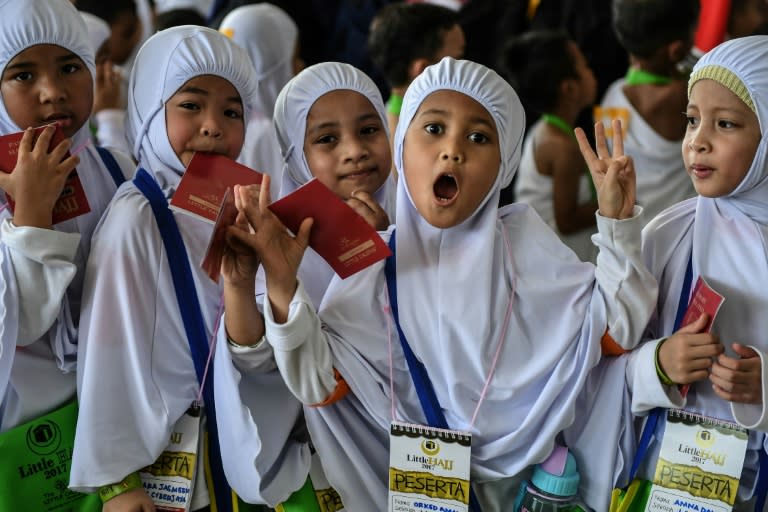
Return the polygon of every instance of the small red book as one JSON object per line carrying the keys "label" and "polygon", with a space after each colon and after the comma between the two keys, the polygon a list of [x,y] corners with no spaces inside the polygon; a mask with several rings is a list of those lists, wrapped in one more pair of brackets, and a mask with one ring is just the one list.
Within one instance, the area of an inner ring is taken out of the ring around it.
{"label": "small red book", "polygon": [[[709,286],[707,283],[700,275],[696,283],[688,306],[681,322],[681,328],[695,321],[704,313],[708,315],[709,319],[703,332],[710,332],[716,316],[724,301],[724,297]],[[680,386],[681,395],[686,396],[690,386],[686,384]]]}
{"label": "small red book", "polygon": [[211,222],[216,222],[227,189],[232,188],[236,185],[249,185],[260,184],[263,178],[262,174],[225,156],[198,152],[192,158],[170,202],[171,206],[185,212],[194,214]]}
{"label": "small red book", "polygon": [[367,223],[363,218],[325,186],[317,180],[313,179],[287,196],[271,204],[269,208],[292,233],[297,233],[302,220],[310,217],[314,219],[309,244],[333,269],[343,279],[391,255],[390,251],[376,230]]}
{"label": "small red book", "polygon": [[215,223],[212,235],[202,262],[201,267],[214,282],[218,282],[220,275],[221,264],[226,244],[226,236],[227,228],[235,223],[238,213],[235,203],[232,188],[227,188]]}
{"label": "small red book", "polygon": [[[61,193],[52,211],[52,224],[56,224],[85,214],[91,211],[85,192],[76,170],[73,170],[66,180]],[[24,133],[23,131],[0,136],[0,171],[11,174],[16,167],[19,145]],[[57,124],[57,128],[51,140],[49,152],[59,144],[65,137],[61,129]],[[9,209],[13,212],[15,207],[15,202],[11,196],[6,194]],[[35,129],[35,141],[40,134],[46,126],[42,126]],[[65,157],[69,156],[69,152]]]}
{"label": "small red book", "polygon": [[702,314],[706,313],[709,317],[708,323],[705,328],[704,332],[710,332],[715,318],[721,306],[724,301],[724,297],[710,287],[706,281],[700,276],[695,285],[690,302],[681,322],[681,328],[697,320]]}

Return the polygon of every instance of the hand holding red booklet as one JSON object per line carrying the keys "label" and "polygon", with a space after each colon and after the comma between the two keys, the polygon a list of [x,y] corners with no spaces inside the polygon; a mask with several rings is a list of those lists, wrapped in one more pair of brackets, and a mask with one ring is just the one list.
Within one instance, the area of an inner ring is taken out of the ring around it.
{"label": "hand holding red booklet", "polygon": [[310,247],[323,257],[339,276],[343,279],[391,255],[390,251],[376,230],[372,227],[356,212],[317,179],[313,179],[287,196],[270,205],[269,208],[292,233],[297,233],[302,220],[310,217],[314,220],[311,231],[309,243]]}
{"label": "hand holding red booklet", "polygon": [[[53,207],[52,216],[52,225],[80,216],[91,211],[85,192],[76,170],[73,170],[67,178],[61,193]],[[20,142],[24,134],[23,131],[0,136],[0,171],[11,174],[16,166]],[[65,137],[61,128],[57,125],[48,149],[49,152],[59,144]],[[9,209],[13,212],[15,208],[15,202],[12,197],[6,194]],[[46,127],[48,125],[35,128],[35,141]],[[67,153],[66,158],[70,155]]]}
{"label": "hand holding red booklet", "polygon": [[[703,314],[707,314],[709,318],[707,323],[703,332],[710,332],[716,316],[721,306],[724,301],[724,297],[710,287],[700,275],[693,290],[690,302],[681,322],[681,328],[686,326],[697,320]],[[683,396],[686,396],[690,385],[680,385],[680,391]]]}
{"label": "hand holding red booklet", "polygon": [[228,227],[234,224],[238,214],[234,199],[232,188],[228,188],[225,193],[214,227],[213,233],[209,242],[201,267],[212,280],[218,282],[220,275],[221,266],[226,243],[226,232]]}

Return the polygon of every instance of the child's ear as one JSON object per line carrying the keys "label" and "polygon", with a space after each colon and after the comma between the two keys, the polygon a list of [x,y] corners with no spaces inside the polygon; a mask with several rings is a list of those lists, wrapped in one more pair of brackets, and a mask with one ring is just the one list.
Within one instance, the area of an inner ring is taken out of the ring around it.
{"label": "child's ear", "polygon": [[559,94],[560,100],[566,103],[570,103],[570,99],[574,97],[575,94],[578,90],[578,84],[576,79],[567,78],[562,81],[559,86]]}
{"label": "child's ear", "polygon": [[409,82],[411,82],[422,73],[426,67],[428,67],[431,63],[428,59],[424,58],[419,58],[412,60],[408,68]]}
{"label": "child's ear", "polygon": [[690,49],[691,45],[687,42],[681,40],[677,40],[668,44],[666,49],[668,61],[672,63],[677,63],[684,59],[687,55]]}

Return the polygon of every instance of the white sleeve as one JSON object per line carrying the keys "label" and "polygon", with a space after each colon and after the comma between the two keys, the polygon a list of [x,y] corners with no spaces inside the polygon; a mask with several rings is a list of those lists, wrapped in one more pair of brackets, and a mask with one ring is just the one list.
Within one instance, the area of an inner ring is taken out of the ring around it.
{"label": "white sleeve", "polygon": [[761,361],[762,389],[762,395],[763,399],[761,404],[750,404],[731,402],[730,404],[732,413],[737,422],[748,429],[758,430],[764,432],[768,432],[768,415],[766,412],[765,402],[768,395],[768,368],[766,362],[766,357],[763,351],[757,347],[749,345],[749,347],[759,354]]}
{"label": "white sleeve", "polygon": [[[291,434],[303,421],[303,407],[286,387],[275,365],[270,344],[264,342],[250,351],[229,347],[221,326],[214,359],[214,390],[222,461],[227,480],[240,497],[250,503],[266,503],[273,507],[284,501],[305,483],[309,470],[311,458],[309,445],[305,440],[297,439]],[[235,357],[244,358],[247,371],[241,370],[242,365],[235,362]]]}
{"label": "white sleeve", "polygon": [[111,149],[115,149],[128,155],[133,154],[126,138],[125,125],[126,111],[121,109],[105,109],[96,113],[94,118],[97,128],[96,138],[99,145]]}
{"label": "white sleeve", "polygon": [[336,389],[337,385],[330,346],[327,339],[328,334],[322,330],[320,320],[310,299],[300,281],[289,307],[288,320],[283,324],[275,324],[269,300],[264,300],[264,314],[267,339],[274,349],[275,359],[288,389],[304,404],[313,405],[323,403]]}
{"label": "white sleeve", "polygon": [[599,249],[595,274],[598,286],[605,303],[608,332],[615,342],[627,350],[635,347],[640,341],[651,314],[657,302],[658,288],[656,280],[646,267],[641,252],[642,208],[636,205],[633,218],[622,220],[609,219],[596,214],[598,231],[592,239]]}
{"label": "white sleeve", "polygon": [[[0,239],[2,243],[3,259],[7,258],[11,265],[3,265],[3,280],[14,279],[18,293],[18,345],[27,345],[33,343],[49,330],[59,315],[67,288],[75,276],[77,269],[74,260],[81,237],[79,233],[66,233],[53,230],[30,227],[15,227],[9,219],[4,219],[0,225]],[[10,271],[14,275],[6,275],[6,270]]]}
{"label": "white sleeve", "polygon": [[642,415],[646,414],[656,407],[667,408],[680,408],[684,406],[685,401],[676,385],[668,386],[662,384],[657,375],[655,361],[657,345],[664,340],[660,339],[644,343],[627,354],[628,358],[626,380],[632,399],[632,413],[636,415]]}

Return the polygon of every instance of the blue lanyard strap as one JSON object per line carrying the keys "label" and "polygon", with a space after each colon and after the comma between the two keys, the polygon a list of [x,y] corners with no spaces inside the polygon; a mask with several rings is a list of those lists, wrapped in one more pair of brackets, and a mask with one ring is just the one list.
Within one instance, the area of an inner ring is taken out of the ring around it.
{"label": "blue lanyard strap", "polygon": [[[203,398],[208,419],[207,425],[209,447],[208,452],[211,469],[209,476],[212,482],[218,512],[229,512],[233,511],[232,492],[226,480],[222,465],[215,411],[212,370],[205,377],[205,368],[210,352],[203,318],[186,249],[177,224],[163,192],[152,176],[142,168],[138,170],[133,182],[148,200],[153,211],[163,242],[172,276],[176,296],[193,360],[199,384],[202,389]],[[198,458],[199,464],[203,458]]]}
{"label": "blue lanyard strap", "polygon": [[[426,369],[422,362],[420,362],[411,349],[403,332],[399,320],[396,278],[396,263],[395,259],[396,249],[396,242],[395,231],[393,231],[389,241],[389,247],[392,253],[385,261],[385,273],[390,304],[391,309],[398,335],[419,400],[429,426],[445,429],[450,429]],[[474,491],[470,486],[469,511],[474,512],[481,512],[481,507]]]}
{"label": "blue lanyard strap", "polygon": [[[656,430],[659,418],[664,411],[662,408],[654,408],[649,414],[643,429],[637,451],[633,461],[630,473],[630,482],[634,479],[641,463],[646,454],[653,436]],[[673,332],[676,332],[680,327],[688,305],[692,278],[692,256],[690,254],[678,303],[675,322]]]}

